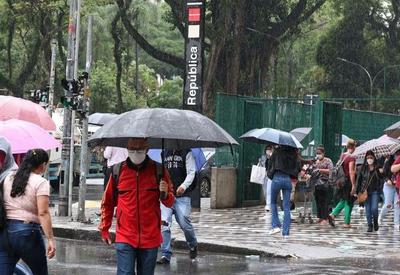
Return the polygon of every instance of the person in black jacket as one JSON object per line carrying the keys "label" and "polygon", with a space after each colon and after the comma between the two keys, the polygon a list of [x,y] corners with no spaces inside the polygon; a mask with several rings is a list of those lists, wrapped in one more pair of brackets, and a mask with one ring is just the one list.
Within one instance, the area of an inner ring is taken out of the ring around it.
{"label": "person in black jacket", "polygon": [[291,178],[297,178],[301,168],[302,162],[297,149],[285,146],[278,146],[274,151],[268,165],[268,177],[272,179],[271,196],[272,227],[268,234],[275,234],[281,232],[281,223],[278,216],[277,203],[277,197],[282,190],[283,196],[284,220],[283,221],[282,235],[287,236],[289,235],[291,219],[290,212],[290,198],[292,187]]}
{"label": "person in black jacket", "polygon": [[358,174],[357,179],[357,194],[367,191],[368,197],[365,203],[366,215],[368,226],[368,232],[377,231],[379,230],[378,216],[378,212],[379,194],[380,196],[382,174],[379,169],[376,157],[373,151],[368,151],[365,157],[364,162]]}

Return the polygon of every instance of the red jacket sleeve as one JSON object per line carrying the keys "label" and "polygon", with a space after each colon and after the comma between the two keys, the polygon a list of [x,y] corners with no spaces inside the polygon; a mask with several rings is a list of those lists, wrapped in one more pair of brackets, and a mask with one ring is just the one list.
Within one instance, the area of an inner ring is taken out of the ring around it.
{"label": "red jacket sleeve", "polygon": [[101,204],[101,220],[98,228],[99,228],[102,238],[109,238],[109,230],[111,226],[114,212],[114,209],[116,205],[116,203],[114,200],[113,184],[113,180],[111,176],[110,177],[105,192],[104,192]]}
{"label": "red jacket sleeve", "polygon": [[168,194],[166,198],[166,199],[160,201],[165,205],[165,206],[169,208],[172,207],[175,201],[174,191],[173,188],[173,184],[170,178],[170,176],[167,170],[168,169],[163,168],[164,170],[163,174],[164,172],[163,180],[167,182],[168,184]]}

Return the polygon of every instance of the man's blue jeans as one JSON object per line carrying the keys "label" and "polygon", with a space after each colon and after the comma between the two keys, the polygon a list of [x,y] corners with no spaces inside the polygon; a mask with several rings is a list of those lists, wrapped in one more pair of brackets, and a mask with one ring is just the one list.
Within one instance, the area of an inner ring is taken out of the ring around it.
{"label": "man's blue jeans", "polygon": [[18,221],[7,221],[8,234],[10,247],[11,249],[9,254],[4,247],[3,234],[2,239],[2,245],[0,249],[0,274],[8,275],[12,275],[17,262],[21,259],[28,265],[34,275],[48,275],[46,252],[44,241],[42,236],[41,229],[39,224],[28,224]]}
{"label": "man's blue jeans", "polygon": [[191,211],[191,197],[177,197],[174,204],[172,208],[168,208],[161,204],[162,221],[168,223],[166,226],[165,223],[162,227],[162,231],[163,241],[161,248],[162,252],[162,256],[170,260],[172,255],[171,244],[171,233],[172,215],[175,214],[175,219],[183,231],[188,245],[191,249],[197,247],[197,240],[194,229],[192,225],[190,217]]}
{"label": "man's blue jeans", "polygon": [[124,243],[116,243],[115,245],[117,252],[117,275],[135,275],[135,268],[137,264],[137,275],[153,275],[156,265],[158,248],[150,249],[139,249],[135,248],[128,244]]}
{"label": "man's blue jeans", "polygon": [[373,225],[373,220],[378,220],[378,209],[379,197],[379,193],[377,192],[371,192],[373,193],[369,193],[368,196],[367,200],[365,202],[365,207],[367,222],[369,226]]}
{"label": "man's blue jeans", "polygon": [[281,228],[281,223],[279,219],[277,205],[277,199],[280,192],[282,189],[283,196],[283,200],[284,216],[282,234],[283,236],[289,235],[291,219],[290,208],[290,198],[292,187],[290,176],[286,174],[280,172],[276,172],[273,177],[271,189],[271,204],[272,224],[272,228]]}

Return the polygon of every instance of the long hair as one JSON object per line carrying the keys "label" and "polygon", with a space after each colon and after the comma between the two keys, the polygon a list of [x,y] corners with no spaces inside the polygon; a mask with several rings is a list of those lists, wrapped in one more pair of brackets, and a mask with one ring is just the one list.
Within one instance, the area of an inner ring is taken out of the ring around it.
{"label": "long hair", "polygon": [[377,159],[375,153],[371,150],[370,150],[366,152],[366,155],[365,155],[363,164],[362,169],[366,171],[369,169],[369,166],[367,162],[367,158],[368,156],[372,156],[373,157],[375,161],[374,164],[374,168],[378,167],[377,166]]}
{"label": "long hair", "polygon": [[11,197],[15,198],[16,197],[23,196],[25,193],[25,191],[31,172],[37,168],[41,165],[49,161],[49,156],[47,152],[41,149],[34,149],[29,151],[28,151],[14,177],[11,192]]}

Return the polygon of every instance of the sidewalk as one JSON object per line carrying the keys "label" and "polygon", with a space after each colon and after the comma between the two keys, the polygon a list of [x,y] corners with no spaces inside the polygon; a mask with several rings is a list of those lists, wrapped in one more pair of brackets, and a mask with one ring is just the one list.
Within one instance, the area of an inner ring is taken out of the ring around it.
{"label": "sidewalk", "polygon": [[[199,243],[199,251],[207,251],[240,254],[255,254],[270,257],[282,257],[287,258],[296,257],[306,259],[316,259],[346,257],[374,258],[379,257],[390,258],[399,257],[400,237],[400,230],[395,231],[392,223],[387,222],[377,233],[366,233],[366,226],[365,217],[359,214],[356,206],[353,212],[352,222],[353,228],[349,229],[342,228],[343,216],[337,217],[336,228],[314,224],[300,224],[292,223],[290,236],[287,240],[278,235],[270,236],[266,233],[270,227],[270,218],[265,213],[264,206],[233,209],[214,210],[210,208],[210,199],[202,199],[202,212],[192,213],[192,218]],[[100,240],[97,228],[99,217],[95,214],[99,212],[100,201],[87,201],[86,216],[92,220],[94,224],[85,224],[71,221],[66,217],[53,217],[53,225],[56,237],[60,237],[85,240]],[[174,247],[185,247],[184,236],[174,220],[172,236],[176,238]],[[74,218],[77,212],[77,204],[74,204]],[[293,218],[297,218],[297,212],[293,212]],[[392,220],[392,216],[388,215],[387,221]],[[57,209],[52,209],[53,216]],[[110,231],[114,232],[115,227]]]}

